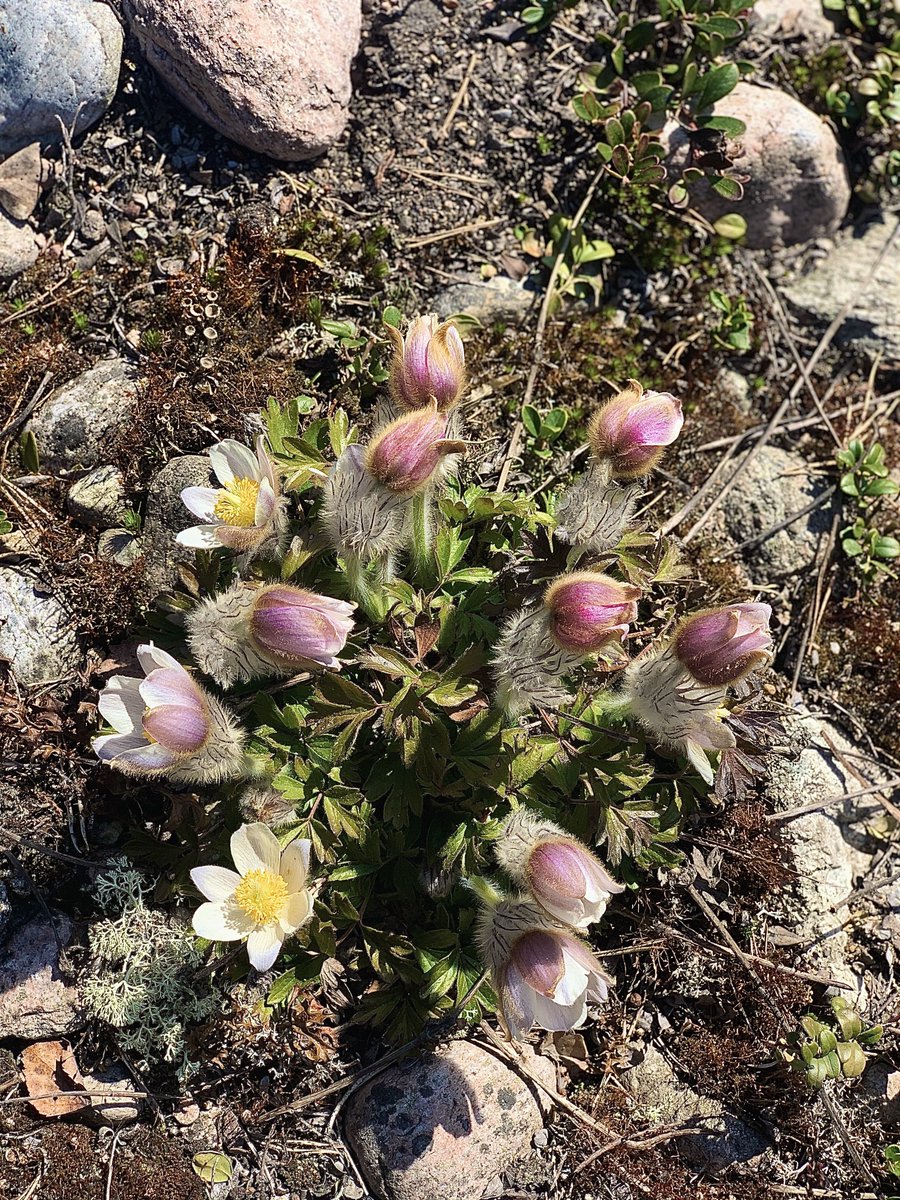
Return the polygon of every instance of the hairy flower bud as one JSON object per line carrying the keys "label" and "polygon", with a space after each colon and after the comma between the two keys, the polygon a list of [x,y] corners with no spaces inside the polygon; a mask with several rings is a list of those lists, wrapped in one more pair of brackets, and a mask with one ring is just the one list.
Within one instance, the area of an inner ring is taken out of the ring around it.
{"label": "hairy flower bud", "polygon": [[336,655],[342,650],[353,627],[352,613],[355,605],[286,584],[263,586],[248,582],[239,582],[231,588],[199,604],[186,619],[191,652],[203,670],[223,686],[273,675],[285,677],[313,666],[337,668],[341,665]]}
{"label": "hairy flower bud", "polygon": [[611,462],[613,476],[622,479],[634,478],[647,474],[659,461],[666,447],[677,439],[683,424],[681,402],[669,393],[645,392],[639,382],[630,379],[627,387],[599,409],[590,420],[589,439],[594,456]]}
{"label": "hairy flower bud", "polygon": [[331,543],[338,554],[368,561],[395,553],[403,546],[406,499],[381,487],[366,468],[364,447],[352,443],[346,448],[332,468],[324,486],[321,519]]}
{"label": "hairy flower bud", "polygon": [[99,758],[129,775],[162,776],[183,783],[211,783],[235,777],[242,771],[244,735],[226,708],[193,679],[176,659],[151,644],[138,647],[138,659],[147,676],[143,680],[114,676],[97,699],[99,711],[116,732],[93,738],[93,748]]}
{"label": "hairy flower bud", "polygon": [[674,653],[695,679],[704,684],[721,685],[735,683],[771,658],[772,640],[769,630],[772,609],[768,604],[742,603],[693,614],[682,623],[673,640]]}
{"label": "hairy flower bud", "polygon": [[519,885],[527,887],[539,905],[553,917],[577,928],[583,928],[600,919],[612,894],[623,892],[624,888],[613,880],[595,856],[580,841],[537,813],[523,808],[511,814],[495,847],[497,861]]}
{"label": "hairy flower bud", "polygon": [[498,997],[501,1017],[511,1037],[517,1040],[535,1024],[549,1031],[571,1030],[580,1027],[586,1019],[588,1001],[605,1001],[612,981],[585,943],[553,924],[539,907],[520,897],[486,905],[481,916],[478,937],[482,958],[491,971],[492,982]]}
{"label": "hairy flower bud", "polygon": [[588,654],[599,650],[612,639],[620,640],[637,616],[637,600],[641,593],[639,588],[616,580],[606,575],[585,571],[561,576],[550,585],[544,596],[544,609],[549,615],[553,637],[563,649],[582,654]]}
{"label": "hairy flower bud", "polygon": [[432,314],[413,318],[404,337],[392,326],[386,327],[395,347],[390,376],[390,389],[395,402],[403,411],[426,407],[435,401],[439,412],[446,413],[457,403],[465,387],[465,355],[462,341],[452,321],[439,324],[437,317]]}
{"label": "hairy flower bud", "polygon": [[369,445],[365,454],[365,466],[372,478],[391,493],[410,497],[427,487],[432,481],[444,458],[449,454],[464,453],[465,442],[446,439],[447,417],[439,413],[433,402],[430,406],[401,416],[384,428]]}

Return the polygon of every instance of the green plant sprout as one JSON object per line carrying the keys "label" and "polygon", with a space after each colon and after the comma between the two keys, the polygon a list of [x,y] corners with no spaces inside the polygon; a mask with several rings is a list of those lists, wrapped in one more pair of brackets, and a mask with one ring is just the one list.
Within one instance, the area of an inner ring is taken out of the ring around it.
{"label": "green plant sprout", "polygon": [[874,511],[882,499],[894,497],[900,492],[900,486],[889,476],[884,447],[876,442],[868,449],[862,440],[855,438],[836,455],[837,464],[841,468],[840,491],[854,503],[856,514],[851,522],[841,530],[841,545],[845,554],[852,559],[864,578],[870,580],[880,573],[886,573],[895,579],[897,574],[886,565],[900,556],[900,541],[893,536],[881,534],[873,522]]}
{"label": "green plant sprout", "polygon": [[540,412],[531,404],[522,406],[521,419],[527,435],[533,440],[531,451],[537,457],[544,460],[552,457],[554,444],[563,433],[568,423],[569,414],[565,408],[554,408],[544,413]]}
{"label": "green plant sprout", "polygon": [[834,1025],[829,1026],[808,1014],[800,1020],[801,1029],[787,1036],[788,1048],[782,1051],[783,1060],[796,1072],[803,1074],[808,1085],[815,1089],[819,1088],[829,1079],[856,1078],[863,1074],[867,1061],[863,1047],[875,1045],[883,1035],[883,1027],[879,1025],[866,1026],[856,1011],[843,997],[832,997],[831,1004]]}
{"label": "green plant sprout", "polygon": [[719,290],[715,289],[709,293],[710,304],[720,315],[719,323],[713,334],[714,340],[720,346],[741,353],[750,350],[752,329],[755,319],[747,304],[746,300],[742,295],[732,300]]}

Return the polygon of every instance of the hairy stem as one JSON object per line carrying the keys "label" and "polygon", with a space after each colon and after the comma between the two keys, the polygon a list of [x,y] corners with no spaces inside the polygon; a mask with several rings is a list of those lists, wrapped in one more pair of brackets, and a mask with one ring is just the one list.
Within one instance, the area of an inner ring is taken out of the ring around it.
{"label": "hairy stem", "polygon": [[412,565],[415,579],[421,584],[428,585],[434,580],[434,555],[433,546],[432,507],[430,494],[427,490],[414,496],[411,501],[412,553]]}

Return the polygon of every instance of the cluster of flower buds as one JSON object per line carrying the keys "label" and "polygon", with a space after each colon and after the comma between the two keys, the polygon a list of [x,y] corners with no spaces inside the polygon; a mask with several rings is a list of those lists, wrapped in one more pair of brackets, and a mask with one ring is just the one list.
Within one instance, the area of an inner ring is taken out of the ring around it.
{"label": "cluster of flower buds", "polygon": [[694,614],[683,620],[672,639],[641,654],[625,670],[622,692],[631,713],[658,742],[682,750],[709,784],[714,777],[707,752],[733,748],[736,739],[720,718],[729,685],[735,685],[772,658],[772,639],[769,631],[770,605],[753,603],[739,603]]}
{"label": "cluster of flower buds", "polygon": [[217,488],[203,487],[187,487],[180,494],[187,509],[205,523],[181,531],[175,538],[180,545],[197,549],[227,548],[244,555],[247,561],[267,548],[278,549],[286,531],[285,506],[277,473],[266,449],[264,436],[260,436],[256,443],[256,454],[235,440],[224,440],[208,450],[212,470],[221,486]]}
{"label": "cluster of flower buds", "polygon": [[640,589],[599,573],[584,571],[562,575],[548,587],[539,608],[515,615],[507,621],[494,652],[494,670],[497,687],[497,702],[511,717],[533,707],[556,707],[569,698],[562,680],[591,656],[599,655],[609,662],[620,661],[623,655],[621,644],[631,622],[636,619]]}
{"label": "cluster of flower buds", "polygon": [[236,777],[243,768],[244,736],[228,709],[195,681],[185,668],[172,656],[151,644],[138,647],[138,659],[146,677],[141,680],[114,675],[99,696],[98,710],[115,732],[94,738],[93,749],[103,761],[131,776],[164,777],[179,783],[213,783]]}
{"label": "cluster of flower buds", "polygon": [[479,928],[479,946],[498,998],[501,1016],[511,1038],[519,1038],[536,1023],[550,1032],[578,1028],[586,1019],[588,1001],[605,1001],[611,981],[585,942],[571,931],[585,929],[603,915],[610,896],[623,890],[584,845],[551,822],[523,808],[511,815],[495,848],[498,862],[523,892],[506,898],[481,880],[475,888],[484,902]]}
{"label": "cluster of flower buds", "polygon": [[353,628],[352,614],[356,605],[285,584],[260,585],[248,582],[239,582],[228,590],[199,604],[187,617],[188,640],[193,657],[203,671],[223,687],[269,676],[287,677],[309,667],[336,668],[341,665],[336,655],[342,651]]}
{"label": "cluster of flower buds", "polygon": [[249,960],[258,971],[268,970],[277,958],[285,938],[295,933],[311,917],[313,898],[308,882],[311,841],[295,838],[283,851],[275,834],[264,823],[243,824],[231,837],[230,848],[236,870],[215,866],[201,866],[191,870],[191,879],[206,900],[194,913],[193,928],[198,935],[211,941],[246,941]]}
{"label": "cluster of flower buds", "polygon": [[684,423],[680,401],[670,394],[644,390],[639,382],[631,379],[626,388],[597,410],[589,425],[590,458],[587,472],[563,494],[557,507],[558,535],[570,544],[575,555],[604,552],[618,544],[632,517],[642,486],[633,482],[649,473],[658,463],[666,447],[676,440]]}
{"label": "cluster of flower buds", "polygon": [[[429,495],[466,448],[458,435],[458,403],[465,386],[465,360],[461,338],[452,323],[439,325],[435,316],[415,317],[405,336],[388,326],[395,348],[391,371],[391,404],[382,407],[376,420],[377,432],[366,448],[351,444],[338,459],[324,485],[322,520],[332,546],[346,561],[389,561],[395,553],[411,545],[418,558],[427,555],[431,537],[428,510]],[[414,519],[414,506],[419,510],[420,521]]]}

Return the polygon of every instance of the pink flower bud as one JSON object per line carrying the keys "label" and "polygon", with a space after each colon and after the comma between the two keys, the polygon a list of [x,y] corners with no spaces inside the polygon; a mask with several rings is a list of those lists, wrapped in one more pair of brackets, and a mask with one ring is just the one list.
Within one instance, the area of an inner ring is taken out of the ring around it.
{"label": "pink flower bud", "polygon": [[409,410],[425,407],[435,400],[439,411],[445,413],[457,403],[465,387],[465,357],[463,344],[458,332],[450,321],[439,325],[436,315],[415,317],[410,323],[405,338],[393,327],[387,325],[387,331],[394,343],[395,351],[391,367],[390,386],[395,401],[402,408]]}
{"label": "pink flower bud", "polygon": [[331,667],[340,665],[335,655],[342,650],[353,627],[352,613],[354,605],[299,588],[286,585],[277,585],[263,590],[254,602],[250,617],[250,634],[263,650],[282,658],[314,662]]}
{"label": "pink flower bud", "polygon": [[594,415],[589,426],[589,439],[594,455],[611,463],[613,476],[619,478],[634,478],[648,473],[659,461],[666,447],[677,439],[683,424],[681,402],[669,393],[645,392],[638,381],[630,380],[626,389],[605,404]]}
{"label": "pink flower bud", "polygon": [[449,454],[462,453],[465,449],[465,443],[446,439],[447,418],[439,413],[432,401],[431,406],[405,414],[389,424],[366,449],[365,464],[371,476],[389,491],[404,495],[411,495],[427,487],[444,457]]}
{"label": "pink flower bud", "polygon": [[612,639],[620,639],[627,632],[628,624],[636,619],[640,589],[632,585],[620,582],[606,575],[589,572],[576,572],[560,577],[548,588],[544,598],[544,609],[549,614],[554,638],[562,648],[577,653],[588,654],[600,649]]}
{"label": "pink flower bud", "polygon": [[698,682],[708,685],[722,686],[733,683],[745,677],[754,669],[772,657],[772,639],[768,629],[772,609],[768,604],[742,603],[694,614],[684,621],[676,634],[673,645],[676,657]]}

